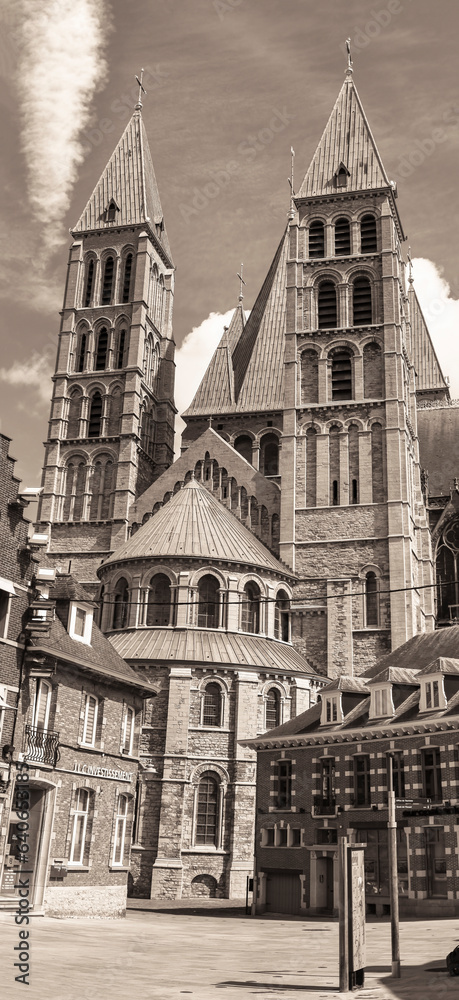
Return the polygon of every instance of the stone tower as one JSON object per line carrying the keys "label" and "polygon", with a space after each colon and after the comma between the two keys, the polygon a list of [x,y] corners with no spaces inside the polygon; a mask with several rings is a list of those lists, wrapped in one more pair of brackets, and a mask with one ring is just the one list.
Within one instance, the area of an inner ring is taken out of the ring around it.
{"label": "stone tower", "polygon": [[396,186],[387,176],[349,69],[300,191],[292,199],[289,220],[266,279],[248,319],[237,310],[185,415],[184,447],[190,447],[213,415],[213,427],[280,490],[279,557],[298,575],[294,592],[292,640],[309,661],[329,675],[360,673],[385,652],[400,645],[417,632],[434,628],[432,555],[425,504],[421,489],[417,427],[416,393],[428,373],[436,392],[448,392],[415,294],[407,285],[402,245],[405,239],[397,206]]}
{"label": "stone tower", "polygon": [[172,333],[174,269],[149,147],[139,103],[73,231],[63,309],[38,519],[41,531],[49,533],[49,558],[66,566],[71,560],[73,573],[82,583],[97,584],[96,569],[104,557],[125,541],[129,507],[173,461],[174,405],[174,343]]}

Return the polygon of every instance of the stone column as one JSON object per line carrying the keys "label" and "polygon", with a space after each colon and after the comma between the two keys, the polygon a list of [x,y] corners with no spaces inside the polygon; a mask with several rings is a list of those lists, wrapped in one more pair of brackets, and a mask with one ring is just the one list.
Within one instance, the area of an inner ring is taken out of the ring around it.
{"label": "stone column", "polygon": [[231,835],[231,857],[229,869],[229,898],[245,897],[247,875],[252,876],[256,784],[255,779],[256,756],[254,751],[240,746],[238,741],[253,735],[257,716],[259,679],[257,673],[243,670],[237,672],[234,742],[234,772]]}

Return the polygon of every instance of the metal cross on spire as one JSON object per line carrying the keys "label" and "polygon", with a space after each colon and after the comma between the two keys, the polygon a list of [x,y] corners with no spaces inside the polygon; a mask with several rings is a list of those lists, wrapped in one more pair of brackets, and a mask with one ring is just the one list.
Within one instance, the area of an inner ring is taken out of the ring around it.
{"label": "metal cross on spire", "polygon": [[144,70],[142,67],[141,71],[140,78],[136,75],[135,78],[139,86],[139,91],[137,103],[134,110],[141,110],[143,105],[142,104],[142,93],[146,95],[146,91],[143,85],[143,78]]}
{"label": "metal cross on spire", "polygon": [[294,193],[294,162],[295,152],[292,146],[291,148],[291,172],[288,181],[290,188],[290,207],[289,218],[293,220],[295,216]]}
{"label": "metal cross on spire", "polygon": [[240,272],[241,273],[237,272],[237,276],[240,280],[240,281],[239,303],[243,301],[243,284],[245,287],[246,283],[243,277],[243,263],[241,262],[240,268]]}
{"label": "metal cross on spire", "polygon": [[349,37],[346,41],[347,58],[348,58],[347,72],[352,74],[353,70],[353,64],[351,52],[351,40]]}
{"label": "metal cross on spire", "polygon": [[411,247],[408,247],[407,259],[409,268],[409,283],[412,284],[413,282],[413,275],[412,262],[411,251]]}

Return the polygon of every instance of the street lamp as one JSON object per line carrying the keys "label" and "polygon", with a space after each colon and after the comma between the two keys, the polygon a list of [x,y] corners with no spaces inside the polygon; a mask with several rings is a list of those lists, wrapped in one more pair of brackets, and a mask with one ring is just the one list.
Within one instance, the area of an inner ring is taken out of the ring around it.
{"label": "street lamp", "polygon": [[393,782],[393,754],[389,753],[388,758],[388,823],[389,869],[390,903],[391,925],[391,945],[392,975],[399,979],[401,974],[400,965],[399,907],[398,889],[397,852],[397,829],[395,811],[395,794]]}

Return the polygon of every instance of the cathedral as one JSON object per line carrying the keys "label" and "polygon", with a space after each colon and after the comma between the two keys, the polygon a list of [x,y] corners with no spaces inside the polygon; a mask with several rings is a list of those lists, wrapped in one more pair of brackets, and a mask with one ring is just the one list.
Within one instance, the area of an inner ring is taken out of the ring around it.
{"label": "cathedral", "polygon": [[[186,413],[181,455],[174,462],[174,268],[140,102],[72,232],[37,528],[47,539],[47,563],[76,579],[98,606],[97,622],[119,655],[152,690],[144,701],[140,748],[141,778],[137,800],[130,872],[131,893],[145,896],[242,895],[252,870],[256,752],[246,741],[287,722],[316,704],[323,686],[344,676],[355,679],[413,636],[452,624],[458,616],[459,492],[454,452],[459,410],[452,402],[413,285],[395,184],[384,169],[350,67],[300,188],[293,193],[288,218],[265,279],[248,317],[239,302]],[[450,445],[447,461],[439,444],[447,434]]]}

